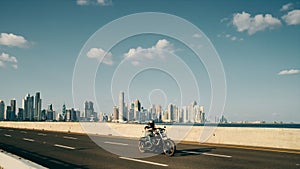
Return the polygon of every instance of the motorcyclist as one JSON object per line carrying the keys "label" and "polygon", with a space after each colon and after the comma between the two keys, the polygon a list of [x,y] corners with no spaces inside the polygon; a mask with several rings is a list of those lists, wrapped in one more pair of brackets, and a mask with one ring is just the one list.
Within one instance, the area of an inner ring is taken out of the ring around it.
{"label": "motorcyclist", "polygon": [[154,136],[154,131],[156,130],[155,125],[155,124],[154,120],[149,121],[151,122],[147,122],[149,123],[143,128],[147,131],[146,135],[148,136],[148,139],[150,142],[150,138]]}

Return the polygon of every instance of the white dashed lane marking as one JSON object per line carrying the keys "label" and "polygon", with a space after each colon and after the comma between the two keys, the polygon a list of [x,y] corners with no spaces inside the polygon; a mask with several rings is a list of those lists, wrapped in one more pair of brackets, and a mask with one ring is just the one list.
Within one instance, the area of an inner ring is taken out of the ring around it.
{"label": "white dashed lane marking", "polygon": [[107,144],[120,145],[127,146],[128,144],[123,143],[113,142],[105,141],[107,142],[103,142]]}
{"label": "white dashed lane marking", "polygon": [[58,144],[54,144],[55,147],[60,147],[61,148],[74,150],[76,148],[72,147],[71,147],[63,145]]}
{"label": "white dashed lane marking", "polygon": [[166,167],[168,167],[168,165],[166,164],[159,163],[148,161],[131,158],[125,157],[118,157],[125,160],[128,160],[137,162],[149,164],[154,165]]}
{"label": "white dashed lane marking", "polygon": [[78,138],[66,136],[63,136],[63,138],[68,139],[76,140]]}
{"label": "white dashed lane marking", "polygon": [[191,154],[195,154],[202,155],[200,154],[210,156],[221,157],[226,158],[230,158],[233,156],[219,154],[205,153],[198,152],[188,151],[182,151],[182,152]]}
{"label": "white dashed lane marking", "polygon": [[43,133],[38,133],[37,135],[44,136],[48,135]]}
{"label": "white dashed lane marking", "polygon": [[10,137],[12,136],[8,134],[4,134],[4,136],[9,137]]}
{"label": "white dashed lane marking", "polygon": [[31,142],[34,142],[35,140],[28,138],[23,138],[23,140]]}

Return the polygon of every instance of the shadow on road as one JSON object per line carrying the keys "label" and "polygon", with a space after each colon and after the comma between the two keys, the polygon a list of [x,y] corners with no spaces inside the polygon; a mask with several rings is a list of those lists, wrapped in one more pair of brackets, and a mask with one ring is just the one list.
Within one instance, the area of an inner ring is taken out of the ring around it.
{"label": "shadow on road", "polygon": [[177,156],[190,156],[197,155],[201,155],[202,153],[209,152],[214,149],[217,149],[214,147],[205,147],[203,148],[186,149],[183,149],[177,150],[174,156],[176,157]]}

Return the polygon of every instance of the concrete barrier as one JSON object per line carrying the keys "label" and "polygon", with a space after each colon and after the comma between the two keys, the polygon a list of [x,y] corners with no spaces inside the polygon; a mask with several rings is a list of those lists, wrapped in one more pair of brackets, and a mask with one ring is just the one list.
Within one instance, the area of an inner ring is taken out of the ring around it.
{"label": "concrete barrier", "polygon": [[[200,142],[218,144],[236,145],[247,146],[263,147],[287,149],[300,150],[300,129],[280,128],[262,128],[240,127],[214,127],[192,126],[174,126],[167,126],[168,136],[175,140],[191,142]],[[142,135],[143,125],[135,124],[104,123],[89,123],[67,122],[0,122],[1,127],[30,129],[63,132],[80,133],[117,136],[136,138],[140,137]]]}

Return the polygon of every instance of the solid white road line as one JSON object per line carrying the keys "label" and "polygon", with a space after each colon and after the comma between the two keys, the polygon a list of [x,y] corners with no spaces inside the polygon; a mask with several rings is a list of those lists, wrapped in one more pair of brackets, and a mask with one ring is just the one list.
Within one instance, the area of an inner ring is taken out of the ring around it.
{"label": "solid white road line", "polygon": [[20,131],[20,133],[28,133],[25,131]]}
{"label": "solid white road line", "polygon": [[119,158],[132,161],[144,163],[149,164],[160,166],[166,167],[169,165],[165,164],[159,163],[148,161],[131,158],[125,157],[119,157]]}
{"label": "solid white road line", "polygon": [[38,133],[37,135],[46,136],[47,134],[42,133]]}
{"label": "solid white road line", "polygon": [[58,144],[54,144],[55,147],[58,147],[68,149],[74,150],[76,148],[72,147],[71,147],[63,145]]}
{"label": "solid white road line", "polygon": [[12,136],[8,134],[4,134],[4,136],[9,137],[10,137]]}
{"label": "solid white road line", "polygon": [[230,158],[233,156],[219,154],[205,153],[198,152],[188,151],[183,151],[181,152],[192,154],[196,154],[201,155],[201,154],[209,156],[222,157],[226,158]]}
{"label": "solid white road line", "polygon": [[103,143],[109,144],[120,145],[126,146],[129,145],[124,143],[112,142],[107,141]]}
{"label": "solid white road line", "polygon": [[23,140],[31,142],[34,142],[35,140],[27,138],[23,138]]}
{"label": "solid white road line", "polygon": [[71,139],[75,140],[78,139],[78,138],[66,136],[63,136],[63,138],[67,139]]}

